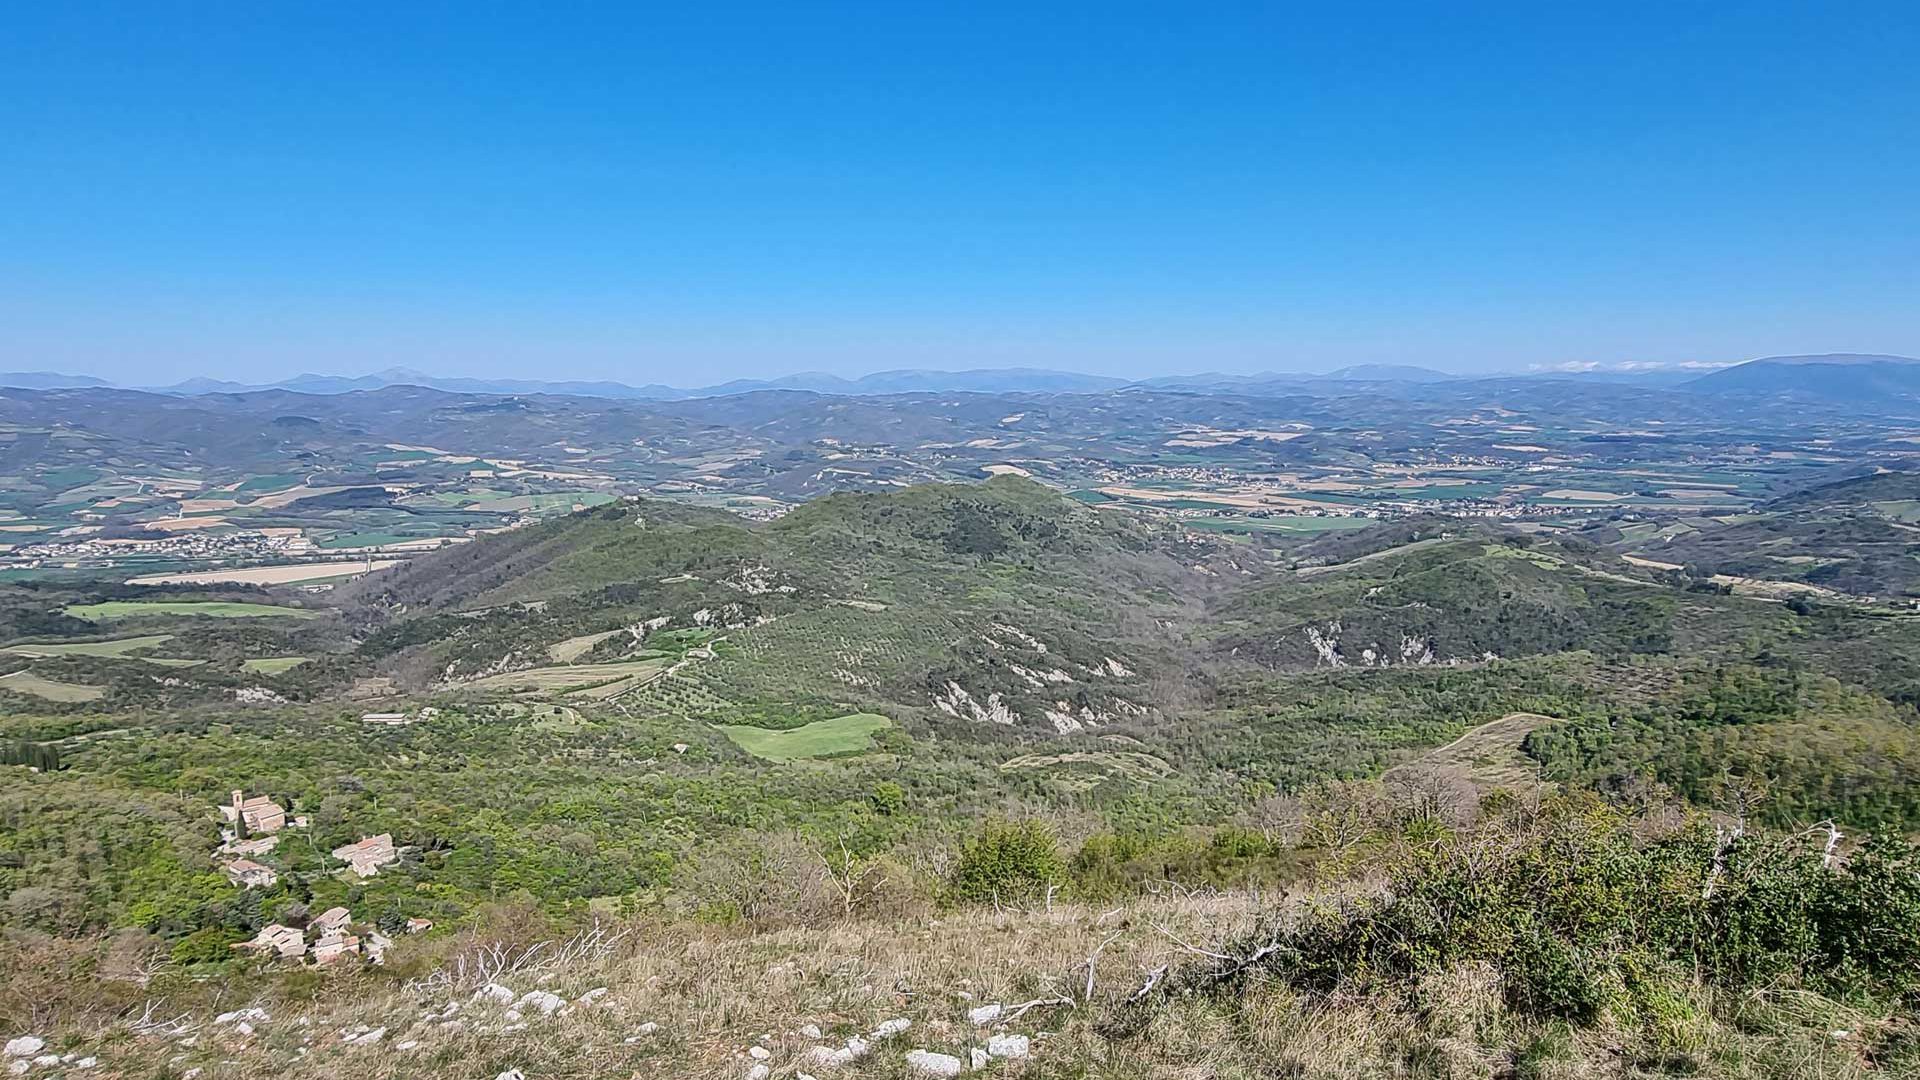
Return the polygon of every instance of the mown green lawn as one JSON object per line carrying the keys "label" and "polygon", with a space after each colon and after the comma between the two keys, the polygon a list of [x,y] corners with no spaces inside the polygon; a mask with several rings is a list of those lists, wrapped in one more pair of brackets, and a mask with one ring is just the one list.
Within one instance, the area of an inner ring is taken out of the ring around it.
{"label": "mown green lawn", "polygon": [[750,754],[773,762],[783,762],[865,750],[871,746],[871,735],[894,725],[889,717],[871,713],[859,713],[818,721],[788,730],[774,730],[742,725],[714,725],[717,729]]}

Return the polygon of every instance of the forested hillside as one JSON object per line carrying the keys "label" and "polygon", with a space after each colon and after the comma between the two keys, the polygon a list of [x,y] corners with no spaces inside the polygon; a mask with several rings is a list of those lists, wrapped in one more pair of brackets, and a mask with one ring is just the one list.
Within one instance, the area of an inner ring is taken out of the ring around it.
{"label": "forested hillside", "polygon": [[[0,793],[0,911],[15,966],[46,948],[140,956],[188,979],[217,970],[283,994],[277,978],[302,969],[233,947],[338,909],[421,972],[507,916],[562,928],[618,918],[697,935],[996,908],[1157,904],[1172,896],[1371,882],[1399,845],[1460,836],[1559,792],[1623,823],[1735,811],[1748,829],[1787,836],[1829,820],[1841,852],[1920,823],[1914,621],[1877,607],[1781,603],[1631,560],[1588,540],[1430,514],[1299,542],[1219,535],[1074,499],[1017,476],[823,497],[770,522],[651,500],[624,500],[478,539],[321,592],[234,586],[8,586],[0,664],[8,784]],[[1542,993],[1596,1024],[1639,953],[1629,950],[1566,989],[1560,973],[1513,969],[1514,1023],[1535,1024]],[[237,789],[300,820],[264,844],[217,813]],[[1355,946],[1354,961],[1417,983],[1424,964]],[[362,876],[342,853],[373,837],[392,844],[393,858]],[[1696,954],[1698,937],[1646,943],[1667,964]],[[1455,942],[1441,952],[1506,966],[1515,954]],[[1110,1038],[1138,1014],[1121,1008],[1075,1037]],[[1318,995],[1342,980],[1299,968],[1289,984]],[[239,853],[272,878],[236,878]]]}

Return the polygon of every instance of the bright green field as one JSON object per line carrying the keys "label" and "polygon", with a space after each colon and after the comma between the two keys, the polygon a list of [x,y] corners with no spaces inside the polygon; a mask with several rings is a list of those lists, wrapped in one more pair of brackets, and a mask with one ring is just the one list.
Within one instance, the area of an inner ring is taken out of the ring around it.
{"label": "bright green field", "polygon": [[302,656],[286,656],[249,659],[241,663],[244,670],[270,675],[277,675],[309,661],[310,658]]}
{"label": "bright green field", "polygon": [[790,730],[774,730],[742,725],[715,725],[716,729],[749,753],[769,761],[782,762],[865,750],[871,746],[871,735],[892,726],[893,722],[885,715],[860,713],[814,722]]}
{"label": "bright green field", "polygon": [[237,602],[209,601],[109,601],[100,603],[68,606],[65,614],[90,621],[102,621],[151,615],[220,617],[227,618],[283,616],[306,619],[317,617],[316,612],[282,606]]}

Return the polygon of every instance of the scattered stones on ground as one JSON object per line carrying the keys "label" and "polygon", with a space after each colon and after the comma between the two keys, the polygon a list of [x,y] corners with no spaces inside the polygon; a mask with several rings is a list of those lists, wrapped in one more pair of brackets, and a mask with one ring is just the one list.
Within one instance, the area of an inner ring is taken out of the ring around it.
{"label": "scattered stones on ground", "polygon": [[515,993],[509,988],[497,983],[488,983],[474,993],[473,1000],[477,1001],[486,1000],[505,1005],[513,1003],[516,998]]}
{"label": "scattered stones on ground", "polygon": [[1004,1059],[1023,1059],[1029,1056],[1031,1049],[1031,1041],[1028,1036],[1019,1034],[995,1034],[988,1039],[987,1050],[992,1057]]}
{"label": "scattered stones on ground", "polygon": [[954,1056],[921,1049],[917,1049],[905,1054],[905,1061],[909,1070],[918,1075],[935,1078],[951,1078],[960,1076],[964,1066],[959,1058]]}

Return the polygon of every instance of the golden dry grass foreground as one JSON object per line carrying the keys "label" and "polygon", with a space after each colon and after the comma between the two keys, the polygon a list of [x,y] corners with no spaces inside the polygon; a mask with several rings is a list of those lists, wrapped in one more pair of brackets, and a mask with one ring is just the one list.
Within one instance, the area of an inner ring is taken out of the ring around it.
{"label": "golden dry grass foreground", "polygon": [[[1261,901],[1246,895],[1149,898],[1111,909],[1064,904],[1049,912],[975,910],[943,916],[767,930],[637,922],[541,947],[516,968],[525,945],[485,949],[476,939],[403,941],[389,970],[299,975],[285,983],[201,984],[182,999],[135,995],[112,1015],[47,1017],[45,1054],[65,1063],[32,1068],[32,1075],[300,1080],[525,1077],[529,1080],[604,1078],[906,1078],[930,1075],[909,1062],[917,1050],[957,1058],[965,1076],[1038,1078],[1653,1077],[1884,1077],[1858,1051],[1869,1028],[1889,1022],[1792,989],[1720,997],[1703,987],[1660,1033],[1606,1023],[1578,1032],[1559,1023],[1521,1020],[1503,1010],[1498,976],[1486,968],[1463,967],[1398,994],[1307,999],[1276,983],[1255,983],[1231,996],[1160,997],[1131,1034],[1116,1034],[1110,1022],[1153,970],[1195,963],[1255,923]],[[19,1016],[34,990],[24,980],[0,992],[0,1006]],[[823,1059],[852,1040],[866,1052],[839,1065]]]}

